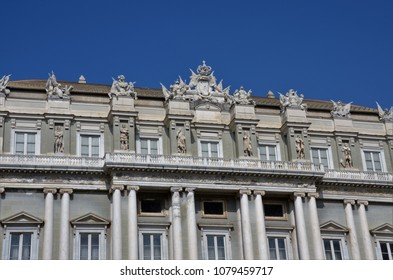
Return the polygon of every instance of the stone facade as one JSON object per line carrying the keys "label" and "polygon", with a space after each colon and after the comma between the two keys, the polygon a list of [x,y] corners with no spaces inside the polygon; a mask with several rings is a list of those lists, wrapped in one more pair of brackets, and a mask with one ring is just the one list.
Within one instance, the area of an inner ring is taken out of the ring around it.
{"label": "stone facade", "polygon": [[0,99],[0,230],[3,237],[0,241],[1,259],[390,259],[393,253],[393,121],[380,117],[381,110],[351,105],[340,111],[329,101],[307,100],[292,90],[276,99],[271,92],[267,98],[253,96],[242,87],[231,94],[229,88],[217,83],[211,68],[204,63],[191,76],[189,85],[180,78],[174,85],[157,89],[134,88],[134,83],[127,83],[122,75],[111,85],[65,82],[65,88],[58,83],[53,73],[48,80],[5,81]]}

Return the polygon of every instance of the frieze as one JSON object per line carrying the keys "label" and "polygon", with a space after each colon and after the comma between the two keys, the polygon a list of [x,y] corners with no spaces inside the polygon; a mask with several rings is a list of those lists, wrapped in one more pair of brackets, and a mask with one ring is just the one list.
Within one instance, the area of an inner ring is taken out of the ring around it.
{"label": "frieze", "polygon": [[349,195],[355,196],[360,194],[363,196],[380,197],[384,197],[393,198],[393,189],[370,188],[354,187],[332,186],[326,187],[322,187],[318,186],[318,190],[325,195],[325,194],[344,195],[342,196]]}

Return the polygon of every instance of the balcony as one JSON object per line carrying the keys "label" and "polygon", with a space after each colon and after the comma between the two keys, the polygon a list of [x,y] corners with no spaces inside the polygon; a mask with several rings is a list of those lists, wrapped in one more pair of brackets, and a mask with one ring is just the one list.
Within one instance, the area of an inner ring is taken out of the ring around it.
{"label": "balcony", "polygon": [[366,184],[386,186],[393,186],[393,174],[384,172],[363,171],[353,170],[326,170],[325,174],[323,178],[323,182],[333,183],[348,184]]}
{"label": "balcony", "polygon": [[304,176],[308,177],[313,176],[322,177],[324,173],[323,165],[318,165],[308,162],[295,162],[273,161],[262,161],[254,159],[234,159],[212,158],[204,158],[187,156],[165,155],[141,155],[125,153],[114,153],[110,154],[106,154],[105,161],[106,168],[123,169],[161,169],[179,171],[202,172],[215,172],[236,174],[238,173],[247,174],[277,176]]}
{"label": "balcony", "polygon": [[26,155],[12,154],[6,155],[2,154],[4,155],[0,155],[0,170],[16,170],[20,171],[27,170],[31,170],[66,171],[102,171],[104,166],[104,160],[100,158],[92,158],[69,156],[47,155]]}

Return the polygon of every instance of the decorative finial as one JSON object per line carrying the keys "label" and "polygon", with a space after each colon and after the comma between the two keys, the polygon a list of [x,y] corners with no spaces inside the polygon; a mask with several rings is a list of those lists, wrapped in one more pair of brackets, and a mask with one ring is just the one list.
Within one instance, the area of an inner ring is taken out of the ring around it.
{"label": "decorative finial", "polygon": [[86,80],[84,76],[82,74],[79,78],[78,83],[86,84],[87,81]]}
{"label": "decorative finial", "polygon": [[274,99],[275,97],[274,93],[270,90],[269,91],[267,94],[267,98],[269,98]]}

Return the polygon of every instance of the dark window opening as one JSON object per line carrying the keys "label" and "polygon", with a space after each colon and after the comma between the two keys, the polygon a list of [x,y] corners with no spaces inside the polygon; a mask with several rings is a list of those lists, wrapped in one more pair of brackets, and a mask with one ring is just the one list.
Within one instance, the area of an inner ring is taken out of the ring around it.
{"label": "dark window opening", "polygon": [[204,201],[206,202],[203,202],[204,214],[207,215],[224,215],[224,203],[222,202]]}
{"label": "dark window opening", "polygon": [[283,205],[281,204],[265,204],[264,206],[265,216],[268,217],[282,217],[284,216],[284,212]]}
{"label": "dark window opening", "polygon": [[162,211],[162,205],[160,200],[150,199],[143,199],[141,202],[141,212],[146,213],[161,213]]}

